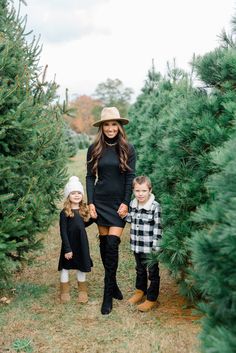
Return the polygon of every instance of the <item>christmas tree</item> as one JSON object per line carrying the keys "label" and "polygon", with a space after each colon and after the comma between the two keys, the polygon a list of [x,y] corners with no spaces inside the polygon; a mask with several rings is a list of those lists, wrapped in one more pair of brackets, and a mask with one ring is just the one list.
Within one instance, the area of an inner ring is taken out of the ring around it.
{"label": "christmas tree", "polygon": [[156,260],[158,259],[165,263],[180,285],[181,292],[192,301],[198,296],[199,292],[194,283],[192,272],[191,247],[188,240],[192,238],[192,233],[200,227],[192,220],[192,215],[199,206],[207,202],[209,197],[205,184],[206,179],[217,170],[210,152],[228,140],[231,136],[235,122],[236,96],[235,80],[236,76],[236,61],[235,48],[232,40],[226,41],[224,36],[224,41],[214,51],[194,60],[194,72],[202,83],[200,87],[192,86],[192,78],[182,72],[175,67],[169,69],[168,77],[160,78],[156,85],[149,85],[150,89],[146,90],[138,99],[130,113],[131,121],[129,133],[138,153],[137,174],[146,174],[150,176],[154,186],[153,190],[163,209],[163,220],[164,232],[162,244],[163,251],[160,255],[156,255]]}
{"label": "christmas tree", "polygon": [[0,194],[0,281],[24,258],[26,254],[38,247],[39,243],[37,232],[44,230],[48,227],[56,210],[56,203],[60,196],[59,191],[64,183],[65,174],[66,154],[64,146],[64,124],[60,107],[56,102],[56,92],[57,86],[55,82],[46,82],[45,73],[39,66],[40,48],[38,41],[34,38],[31,42],[27,41],[26,26],[26,20],[17,15],[15,10],[8,1],[0,0],[0,7],[0,145],[0,167],[1,171]]}
{"label": "christmas tree", "polygon": [[208,191],[210,195],[210,202],[199,209],[194,218],[197,223],[201,224],[202,230],[195,233],[191,242],[192,254],[194,266],[195,279],[204,296],[205,302],[201,304],[200,308],[205,315],[202,321],[203,326],[203,330],[200,336],[202,343],[202,351],[206,353],[234,353],[236,350],[236,328],[235,324],[236,320],[236,239],[236,222],[235,218],[236,208],[236,133],[227,143],[213,154],[213,160],[221,172],[214,175],[208,180],[207,185]]}
{"label": "christmas tree", "polygon": [[[217,172],[208,179],[206,185],[209,196],[208,202],[200,207],[192,219],[198,224],[199,230],[194,233],[190,243],[192,254],[194,278],[205,300],[199,305],[204,315],[202,322],[203,329],[200,335],[202,352],[207,353],[234,353],[236,349],[236,276],[236,224],[235,220],[236,204],[236,142],[235,119],[229,129],[234,131],[229,141],[214,151],[211,156]],[[208,77],[212,84],[217,85],[228,96],[223,105],[225,112],[221,119],[227,120],[236,111],[235,92],[236,68],[235,62],[236,54],[235,36],[236,32],[236,17],[233,17],[233,33],[229,37],[224,31],[222,35],[222,46],[225,50],[223,53],[219,50],[205,57],[205,65],[200,67],[202,76]],[[215,66],[208,66],[217,56],[220,67],[225,69],[217,71]],[[223,82],[223,77],[227,77],[227,81]]]}

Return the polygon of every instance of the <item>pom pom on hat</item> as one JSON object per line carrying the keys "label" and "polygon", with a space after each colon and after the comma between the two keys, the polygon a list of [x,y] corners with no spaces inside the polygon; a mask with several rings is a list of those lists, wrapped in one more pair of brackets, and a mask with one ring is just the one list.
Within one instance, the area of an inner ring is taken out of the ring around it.
{"label": "pom pom on hat", "polygon": [[84,191],[83,186],[79,180],[80,179],[76,176],[71,176],[69,179],[68,183],[65,185],[64,192],[64,197],[67,198],[71,192],[76,191],[80,192],[83,196],[84,195]]}

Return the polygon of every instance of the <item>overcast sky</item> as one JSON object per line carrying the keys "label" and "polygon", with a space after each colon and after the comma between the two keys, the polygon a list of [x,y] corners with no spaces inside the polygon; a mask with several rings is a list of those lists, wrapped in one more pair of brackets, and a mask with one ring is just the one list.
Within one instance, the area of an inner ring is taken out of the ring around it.
{"label": "overcast sky", "polygon": [[[98,84],[109,78],[113,79],[118,78],[123,82],[125,86],[133,88],[137,96],[142,88],[153,58],[157,69],[164,74],[167,61],[171,61],[175,58],[178,66],[186,70],[190,69],[189,63],[193,54],[204,54],[218,46],[218,36],[224,27],[229,32],[231,18],[236,12],[236,0],[39,0],[26,0],[27,6],[22,6],[21,13],[28,15],[27,29],[32,29],[37,37],[40,33],[43,47],[41,58],[41,65],[49,64],[48,79],[56,75],[56,81],[60,85],[59,94],[64,97],[64,91],[68,87],[71,99],[76,94],[80,95],[84,94],[91,95],[95,90]],[[14,0],[17,7],[19,0]]]}

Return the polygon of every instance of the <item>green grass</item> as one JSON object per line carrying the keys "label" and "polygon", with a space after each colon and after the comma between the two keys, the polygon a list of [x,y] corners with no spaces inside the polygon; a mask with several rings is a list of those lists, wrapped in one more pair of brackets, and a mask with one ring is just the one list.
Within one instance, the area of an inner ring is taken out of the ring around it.
{"label": "green grass", "polygon": [[13,343],[12,348],[17,352],[24,352],[29,353],[33,352],[33,348],[31,342],[31,340],[26,338],[27,339],[16,339]]}

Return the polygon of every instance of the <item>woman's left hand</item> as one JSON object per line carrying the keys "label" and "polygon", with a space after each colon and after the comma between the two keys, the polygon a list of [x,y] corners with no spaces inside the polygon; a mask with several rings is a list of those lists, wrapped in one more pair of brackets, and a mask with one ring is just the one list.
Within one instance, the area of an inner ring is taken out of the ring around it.
{"label": "woman's left hand", "polygon": [[126,204],[122,203],[121,203],[117,212],[121,218],[124,218],[128,213],[128,206]]}

